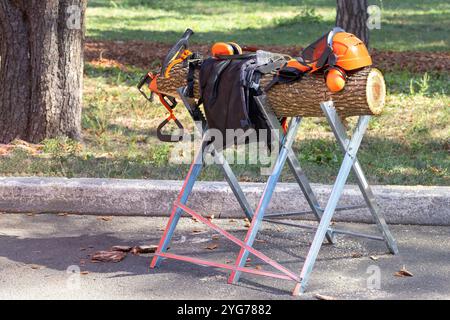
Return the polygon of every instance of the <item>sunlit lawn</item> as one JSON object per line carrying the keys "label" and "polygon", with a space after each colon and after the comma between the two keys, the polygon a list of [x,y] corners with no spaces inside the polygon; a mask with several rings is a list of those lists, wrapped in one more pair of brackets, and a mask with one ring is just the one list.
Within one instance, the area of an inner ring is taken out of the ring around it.
{"label": "sunlit lawn", "polygon": [[[19,148],[9,156],[0,158],[0,175],[31,175],[83,177],[182,179],[189,166],[172,164],[170,160],[175,144],[162,143],[156,139],[155,129],[165,115],[164,109],[158,104],[147,103],[138,93],[135,86],[144,70],[107,68],[87,64],[85,70],[84,108],[82,121],[84,138],[82,143],[61,139],[45,140],[43,154],[31,155]],[[197,33],[193,40],[202,43],[220,40],[233,40],[245,44],[306,45],[333,26],[335,14],[335,0],[303,1],[211,1],[89,0],[87,35],[96,39],[161,41],[172,44],[186,27],[193,28]],[[359,156],[371,182],[383,184],[399,184],[450,185],[450,121],[449,74],[432,72],[425,74],[396,71],[385,74],[389,91],[385,111],[381,116],[372,119]],[[382,29],[371,31],[371,45],[377,49],[449,51],[450,3],[443,1],[432,0],[426,1],[414,0],[400,1],[370,1],[382,7]],[[305,119],[294,147],[303,166],[314,182],[330,183],[337,173],[342,156],[324,119]],[[242,181],[260,181],[266,179],[255,165],[236,165],[234,169]],[[203,172],[202,179],[223,180],[222,175],[216,167],[210,166]],[[189,128],[193,125],[181,105],[176,111],[182,122]],[[286,171],[281,178],[285,181],[291,181],[292,177]]]}
{"label": "sunlit lawn", "polygon": [[[127,73],[117,69],[95,67],[88,64],[86,70],[85,108],[83,114],[84,141],[82,145],[65,139],[45,141],[44,155],[32,156],[21,150],[14,152],[11,156],[0,158],[0,172],[4,175],[33,175],[83,177],[182,179],[188,169],[188,165],[171,164],[171,151],[178,145],[159,142],[154,130],[166,114],[162,105],[145,102],[134,87],[142,71],[130,69]],[[383,116],[373,118],[359,155],[371,182],[385,184],[449,185],[450,158],[449,153],[450,121],[450,100],[448,93],[449,74],[432,73],[429,80],[418,74],[397,72],[385,75],[390,91]],[[323,117],[305,119],[294,147],[303,166],[314,182],[330,183],[335,177],[342,156]],[[255,165],[235,165],[235,170],[242,181],[261,181],[266,179]],[[221,173],[215,166],[208,166],[201,179],[214,180],[223,180]],[[193,128],[185,110],[181,106],[175,110],[182,122],[188,127]],[[281,179],[292,182],[292,177],[286,172]]]}
{"label": "sunlit lawn", "polygon": [[[220,1],[196,0],[190,1],[176,0],[172,1],[132,0],[111,1],[107,0],[90,0],[88,10],[88,26],[87,33],[90,38],[117,40],[143,40],[173,43],[188,26],[198,33],[192,41],[201,43],[218,41],[231,40],[245,44],[306,45],[334,26],[336,0],[301,0],[278,1],[274,0],[252,1]],[[401,1],[391,0],[369,1],[370,4],[377,5],[381,8],[381,29],[371,31],[371,45],[376,48],[400,51],[409,50],[432,50],[449,51],[448,29],[450,31],[450,3],[442,0],[407,0]]]}

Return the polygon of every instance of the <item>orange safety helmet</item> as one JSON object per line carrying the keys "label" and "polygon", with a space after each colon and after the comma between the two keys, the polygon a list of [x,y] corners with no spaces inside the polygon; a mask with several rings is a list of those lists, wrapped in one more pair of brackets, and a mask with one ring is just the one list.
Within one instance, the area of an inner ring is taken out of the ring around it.
{"label": "orange safety helmet", "polygon": [[213,57],[229,55],[235,55],[242,54],[242,48],[237,44],[233,42],[226,42],[228,43],[222,42],[217,42],[212,46],[211,51]]}
{"label": "orange safety helmet", "polygon": [[305,49],[303,51],[301,55],[304,62],[311,67],[311,72],[314,72],[324,67],[331,66],[338,66],[346,71],[358,69],[372,64],[372,60],[364,43],[354,35],[346,32],[340,28],[335,28],[327,34],[323,36]]}
{"label": "orange safety helmet", "polygon": [[349,71],[362,68],[372,64],[372,60],[364,43],[354,35],[346,32],[340,28],[335,28],[327,34],[323,36],[305,49],[302,53],[302,61],[311,67],[310,73],[315,72],[321,69],[325,68],[325,75],[327,86],[331,92],[336,92],[340,91],[345,87],[346,79],[346,71]]}
{"label": "orange safety helmet", "polygon": [[342,28],[336,27],[303,50],[300,57],[289,60],[282,68],[286,68],[297,69],[289,71],[301,74],[323,71],[326,83],[331,92],[338,92],[344,89],[347,79],[346,71],[355,70],[372,65],[372,60],[364,43],[354,35],[346,32]]}
{"label": "orange safety helmet", "polygon": [[358,38],[354,35],[346,32],[338,32],[333,36],[332,43],[332,47],[333,51],[337,58],[335,65],[340,67],[344,70],[353,70],[372,65],[372,60],[370,56],[367,48],[365,44]]}

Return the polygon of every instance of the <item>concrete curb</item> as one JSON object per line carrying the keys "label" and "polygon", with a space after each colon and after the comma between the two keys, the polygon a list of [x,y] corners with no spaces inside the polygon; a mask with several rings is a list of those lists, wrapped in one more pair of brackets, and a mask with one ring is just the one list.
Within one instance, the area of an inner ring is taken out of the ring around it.
{"label": "concrete curb", "polygon": [[[182,185],[181,181],[141,180],[42,178],[9,178],[0,178],[0,211],[5,212],[64,213],[133,216],[131,215],[165,216],[169,214],[171,205],[175,199]],[[373,186],[375,196],[389,223],[400,224],[439,225],[450,225],[450,187],[398,186]],[[203,213],[212,214],[222,218],[243,216],[239,206],[232,193],[225,182],[198,182],[188,205]],[[276,189],[269,212],[299,211],[309,209],[307,204],[296,183],[280,183]],[[373,222],[367,208],[349,211],[337,212],[335,221]],[[349,185],[345,189],[340,205],[355,205],[364,202],[357,186]],[[257,203],[263,188],[262,183],[242,183],[242,187],[254,207]],[[332,187],[328,185],[313,184],[313,188],[317,195],[321,204],[325,204]]]}

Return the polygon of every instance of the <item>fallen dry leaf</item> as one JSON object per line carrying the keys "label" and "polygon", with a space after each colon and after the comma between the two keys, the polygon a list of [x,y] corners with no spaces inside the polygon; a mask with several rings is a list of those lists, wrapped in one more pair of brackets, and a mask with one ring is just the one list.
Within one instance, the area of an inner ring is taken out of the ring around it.
{"label": "fallen dry leaf", "polygon": [[[157,245],[151,245],[145,246],[147,245],[140,245],[142,246],[137,246],[133,247],[131,251],[134,255],[145,254],[155,253],[157,251],[158,247]],[[169,249],[168,247],[167,251]]]}
{"label": "fallen dry leaf", "polygon": [[130,252],[132,249],[132,247],[130,246],[122,246],[118,245],[120,246],[113,246],[111,249],[111,251]]}
{"label": "fallen dry leaf", "polygon": [[111,221],[112,219],[112,217],[99,217],[96,219],[103,221]]}
{"label": "fallen dry leaf", "polygon": [[337,299],[331,296],[323,295],[319,294],[315,294],[315,298],[319,300],[335,300]]}
{"label": "fallen dry leaf", "polygon": [[83,275],[88,275],[89,273],[89,271],[81,271],[80,274]]}
{"label": "fallen dry leaf", "polygon": [[34,264],[32,264],[31,263],[30,268],[34,270],[45,268],[43,266]]}
{"label": "fallen dry leaf", "polygon": [[94,253],[91,258],[92,263],[93,262],[112,262],[116,263],[121,261],[126,257],[127,253],[122,252],[118,251],[100,251],[95,253]]}
{"label": "fallen dry leaf", "polygon": [[413,277],[413,274],[409,271],[407,270],[405,266],[403,266],[400,270],[395,273],[394,275],[398,277]]}
{"label": "fallen dry leaf", "polygon": [[211,244],[205,247],[205,248],[209,250],[214,250],[218,248],[218,245],[216,244]]}

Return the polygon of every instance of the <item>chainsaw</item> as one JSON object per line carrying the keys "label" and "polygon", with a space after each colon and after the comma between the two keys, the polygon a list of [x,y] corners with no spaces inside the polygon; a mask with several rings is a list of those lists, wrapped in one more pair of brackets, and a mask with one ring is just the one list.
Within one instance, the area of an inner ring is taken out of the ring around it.
{"label": "chainsaw", "polygon": [[[177,142],[183,140],[183,135],[184,127],[175,115],[174,110],[178,104],[175,98],[163,94],[158,91],[157,84],[157,78],[170,78],[170,72],[174,66],[184,62],[194,54],[188,49],[189,45],[189,39],[194,33],[191,29],[187,29],[183,35],[178,41],[170,50],[165,58],[159,73],[149,72],[142,77],[138,85],[138,89],[140,92],[148,101],[153,102],[155,93],[158,96],[159,100],[169,113],[169,116],[157,127],[157,135],[160,140],[166,142]],[[180,130],[178,136],[163,133],[163,128],[171,122],[172,120]],[[145,85],[149,88],[151,94],[147,94],[143,89]]]}

